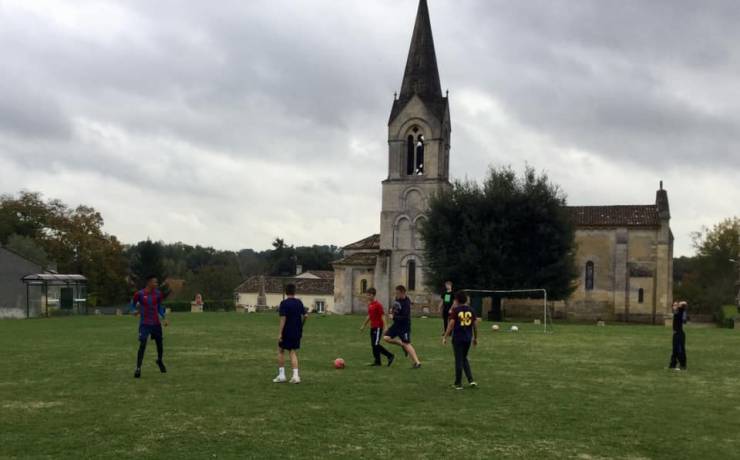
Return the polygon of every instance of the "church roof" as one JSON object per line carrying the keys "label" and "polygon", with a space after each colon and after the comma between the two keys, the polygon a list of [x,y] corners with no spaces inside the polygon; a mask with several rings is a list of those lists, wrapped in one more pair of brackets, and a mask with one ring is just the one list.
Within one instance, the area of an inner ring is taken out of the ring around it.
{"label": "church roof", "polygon": [[577,226],[582,227],[655,227],[660,226],[661,222],[657,205],[627,205],[625,206],[571,206],[567,207],[573,223]]}
{"label": "church roof", "polygon": [[417,94],[433,113],[441,120],[447,107],[447,98],[443,97],[438,69],[427,0],[420,0],[414,29],[399,97],[394,102],[390,118],[390,123],[411,99]]}
{"label": "church roof", "polygon": [[344,247],[344,250],[380,250],[380,234],[375,234],[368,237]]}
{"label": "church roof", "polygon": [[[285,285],[292,284],[296,285],[297,297],[308,294],[329,295],[333,295],[334,291],[334,282],[333,277],[330,279],[318,279],[304,278],[286,277],[264,276],[265,293],[276,294],[284,293]],[[235,293],[259,293],[262,281],[260,276],[251,276],[235,289]]]}
{"label": "church roof", "polygon": [[356,253],[338,261],[331,263],[335,266],[353,265],[354,266],[375,266],[377,259],[377,254],[369,253]]}

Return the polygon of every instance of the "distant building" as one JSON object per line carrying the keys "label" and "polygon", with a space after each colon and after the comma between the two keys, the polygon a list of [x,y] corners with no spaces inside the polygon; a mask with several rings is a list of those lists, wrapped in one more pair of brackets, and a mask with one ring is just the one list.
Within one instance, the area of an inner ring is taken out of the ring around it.
{"label": "distant building", "polygon": [[86,280],[84,276],[78,275],[66,275],[47,270],[42,266],[6,248],[0,246],[0,319],[7,318],[26,318],[42,316],[47,316],[57,311],[83,312],[86,305]]}
{"label": "distant building", "polygon": [[[427,2],[420,0],[400,94],[394,100],[388,122],[388,175],[382,184],[382,203],[380,219],[380,232],[344,247],[344,258],[333,263],[335,274],[333,311],[337,313],[362,313],[366,311],[366,290],[375,286],[380,301],[388,306],[395,285],[406,285],[417,312],[424,309],[436,311],[439,287],[427,286],[424,279],[423,244],[418,229],[425,220],[430,196],[450,187],[449,172],[451,125],[448,96],[442,93]],[[669,312],[672,301],[673,237],[671,232],[668,196],[661,184],[654,204],[639,206],[596,206],[568,208],[576,228],[577,262],[581,274],[576,291],[568,300],[554,304],[557,314],[572,319],[608,319],[660,323]],[[529,309],[526,300],[512,300],[504,305],[505,314],[542,315],[542,303],[537,303],[539,310]]]}
{"label": "distant building", "polygon": [[305,306],[312,312],[323,313],[334,310],[334,273],[330,271],[307,271],[292,277],[262,276],[253,276],[244,281],[235,291],[236,302],[237,306],[251,310],[266,309],[276,309],[285,297],[284,292],[286,284],[295,284],[297,289],[296,297],[302,300]]}

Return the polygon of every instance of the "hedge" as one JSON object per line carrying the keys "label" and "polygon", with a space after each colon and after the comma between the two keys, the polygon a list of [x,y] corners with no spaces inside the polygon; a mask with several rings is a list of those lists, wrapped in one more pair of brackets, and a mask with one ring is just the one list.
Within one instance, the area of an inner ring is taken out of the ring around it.
{"label": "hedge", "polygon": [[721,327],[730,328],[734,328],[736,323],[740,317],[738,313],[738,307],[735,305],[725,305],[720,308],[719,313],[719,321]]}
{"label": "hedge", "polygon": [[[234,300],[204,300],[204,311],[208,312],[227,311],[235,311],[235,304]],[[187,301],[163,301],[163,306],[171,309],[172,312],[191,312],[191,302]]]}

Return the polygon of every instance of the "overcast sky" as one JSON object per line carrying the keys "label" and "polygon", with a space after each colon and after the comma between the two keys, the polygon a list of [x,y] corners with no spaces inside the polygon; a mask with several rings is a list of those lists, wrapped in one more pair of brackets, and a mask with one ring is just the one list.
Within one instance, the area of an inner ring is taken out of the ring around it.
{"label": "overcast sky", "polygon": [[[278,234],[293,244],[346,244],[379,231],[380,183],[387,175],[387,120],[395,91],[399,90],[418,0],[80,1],[0,0],[0,194],[32,189],[74,205],[85,203],[103,212],[106,230],[131,243],[145,238],[208,245],[223,249],[266,248]],[[575,205],[652,203],[661,178],[670,194],[677,254],[692,253],[690,232],[740,212],[740,1],[553,1],[429,0],[443,88],[450,90],[452,125],[451,174],[457,178],[481,178],[489,165],[511,165],[520,170],[527,163],[548,173]]]}

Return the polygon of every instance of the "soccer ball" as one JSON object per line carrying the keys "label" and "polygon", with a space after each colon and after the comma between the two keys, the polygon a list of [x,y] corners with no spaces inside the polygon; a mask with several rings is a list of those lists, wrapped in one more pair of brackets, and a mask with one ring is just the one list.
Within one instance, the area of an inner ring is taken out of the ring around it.
{"label": "soccer ball", "polygon": [[338,358],[334,361],[334,365],[335,369],[344,369],[345,367],[345,362],[342,358]]}
{"label": "soccer ball", "polygon": [[519,330],[518,326],[514,325],[511,328],[511,332],[518,332]]}
{"label": "soccer ball", "polygon": [[493,326],[492,324],[491,330],[495,332],[499,331],[500,328],[498,324],[494,324]]}

